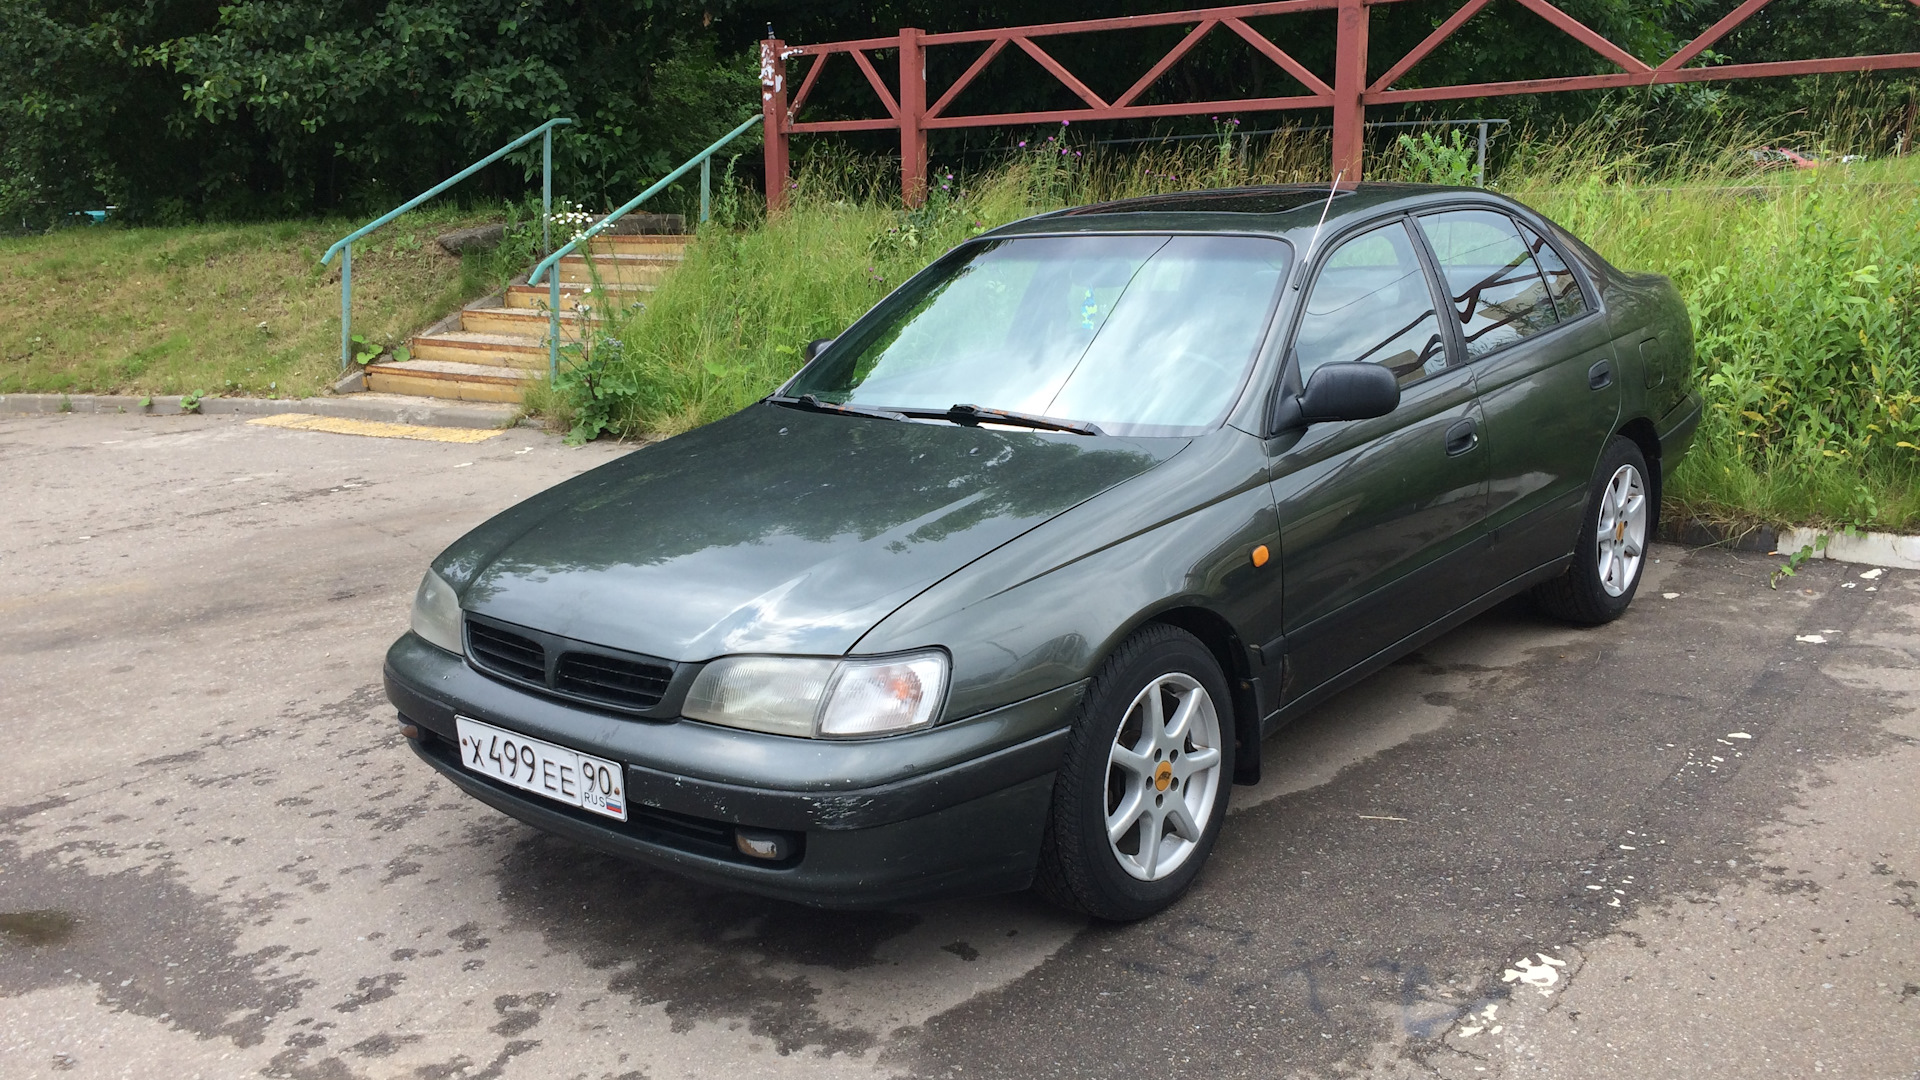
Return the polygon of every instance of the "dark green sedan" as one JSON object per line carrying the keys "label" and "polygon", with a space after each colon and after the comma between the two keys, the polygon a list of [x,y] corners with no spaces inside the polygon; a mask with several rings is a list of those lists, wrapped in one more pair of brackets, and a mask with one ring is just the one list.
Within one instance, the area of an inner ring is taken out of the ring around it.
{"label": "dark green sedan", "polygon": [[1527,592],[1550,614],[1588,625],[1616,618],[1634,598],[1666,475],[1686,450],[1699,417],[1689,318],[1667,279],[1623,272],[1525,206],[1479,190],[1367,184],[1341,191],[1277,186],[1145,198],[1045,214],[990,232],[944,255],[832,341],[809,345],[807,365],[776,393],[725,420],[633,453],[527,500],[479,526],[435,559],[385,667],[387,690],[416,752],[472,796],[540,829],[704,881],[816,905],[865,906],[1034,887],[1057,902],[1108,920],[1140,919],[1175,901],[1200,871],[1224,821],[1231,786],[1259,778],[1263,737],[1355,681],[1503,599]]}

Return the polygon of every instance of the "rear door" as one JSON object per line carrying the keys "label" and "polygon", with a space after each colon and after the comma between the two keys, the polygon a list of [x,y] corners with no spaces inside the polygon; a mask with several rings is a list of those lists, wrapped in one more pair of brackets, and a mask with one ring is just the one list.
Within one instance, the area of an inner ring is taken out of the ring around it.
{"label": "rear door", "polygon": [[1485,543],[1484,512],[1487,473],[1473,373],[1461,361],[1442,320],[1443,304],[1409,222],[1397,217],[1337,240],[1316,269],[1293,333],[1287,387],[1295,393],[1321,364],[1334,361],[1372,361],[1393,369],[1402,387],[1397,410],[1372,420],[1320,424],[1268,438],[1269,479],[1281,527],[1282,581],[1287,672],[1282,700],[1295,700],[1474,598],[1472,566]]}
{"label": "rear door", "polygon": [[1607,327],[1562,257],[1534,231],[1497,209],[1476,206],[1424,214],[1416,219],[1441,273],[1470,367],[1474,370],[1484,417],[1489,477],[1487,520],[1491,553],[1478,580],[1483,592],[1571,552],[1580,528],[1589,482],[1619,410],[1619,373]]}

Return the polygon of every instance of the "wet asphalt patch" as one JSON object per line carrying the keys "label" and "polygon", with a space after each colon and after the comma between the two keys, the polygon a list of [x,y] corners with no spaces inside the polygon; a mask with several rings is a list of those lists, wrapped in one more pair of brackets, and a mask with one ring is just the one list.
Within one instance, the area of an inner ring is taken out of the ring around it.
{"label": "wet asphalt patch", "polygon": [[877,947],[917,927],[922,916],[900,912],[830,912],[698,885],[662,872],[586,851],[564,840],[533,833],[511,849],[496,880],[500,897],[516,923],[539,927],[550,946],[576,955],[590,969],[609,972],[606,988],[641,1005],[662,1004],[676,1031],[711,1019],[743,1021],[748,1032],[770,1040],[776,1053],[789,1054],[806,1048],[827,1053],[865,1053],[888,1033],[835,1025],[815,1008],[819,990],[802,969],[851,972],[880,963]]}

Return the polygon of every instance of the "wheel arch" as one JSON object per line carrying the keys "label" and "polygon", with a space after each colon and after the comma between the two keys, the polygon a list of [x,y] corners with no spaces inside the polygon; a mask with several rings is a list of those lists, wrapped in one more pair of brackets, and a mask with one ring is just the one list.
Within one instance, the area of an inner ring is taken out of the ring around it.
{"label": "wheel arch", "polygon": [[1636,416],[1620,426],[1615,434],[1633,442],[1639,448],[1648,467],[1647,481],[1652,488],[1651,510],[1648,534],[1650,538],[1657,534],[1663,492],[1664,472],[1661,460],[1661,444],[1653,422],[1644,416]]}
{"label": "wheel arch", "polygon": [[1228,621],[1218,613],[1203,607],[1187,605],[1159,611],[1143,621],[1135,630],[1157,624],[1172,626],[1193,635],[1205,645],[1218,661],[1229,683],[1235,738],[1234,783],[1254,784],[1260,779],[1260,720],[1258,703],[1252,680],[1253,673],[1246,645]]}

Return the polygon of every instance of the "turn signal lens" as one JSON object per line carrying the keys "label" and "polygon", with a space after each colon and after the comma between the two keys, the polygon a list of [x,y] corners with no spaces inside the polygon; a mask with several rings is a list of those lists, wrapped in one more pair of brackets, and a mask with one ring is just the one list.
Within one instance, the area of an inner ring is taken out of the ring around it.
{"label": "turn signal lens", "polygon": [[821,719],[819,734],[825,737],[845,737],[891,733],[919,728],[932,722],[945,687],[947,663],[945,653],[931,652],[874,661],[846,661]]}

